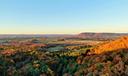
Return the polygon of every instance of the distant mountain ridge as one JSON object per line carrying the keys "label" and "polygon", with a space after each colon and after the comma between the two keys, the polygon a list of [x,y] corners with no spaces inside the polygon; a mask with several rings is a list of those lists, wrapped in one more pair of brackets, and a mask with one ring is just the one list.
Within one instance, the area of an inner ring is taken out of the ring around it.
{"label": "distant mountain ridge", "polygon": [[111,39],[116,38],[122,36],[128,36],[128,33],[98,33],[88,32],[85,32],[78,34],[78,37],[82,38],[91,39]]}

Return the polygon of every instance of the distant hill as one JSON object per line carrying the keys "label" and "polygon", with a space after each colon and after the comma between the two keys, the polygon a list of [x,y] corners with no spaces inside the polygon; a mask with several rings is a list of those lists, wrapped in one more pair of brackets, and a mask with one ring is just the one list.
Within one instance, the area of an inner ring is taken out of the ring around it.
{"label": "distant hill", "polygon": [[126,36],[127,35],[128,37],[128,33],[95,33],[91,32],[93,33],[89,32],[83,32],[85,33],[81,33],[77,35],[78,37],[88,39],[112,39],[122,36]]}
{"label": "distant hill", "polygon": [[128,36],[123,36],[125,37],[122,37],[118,39],[112,41],[99,45],[96,47],[95,47],[92,49],[91,50],[90,54],[100,54],[105,52],[112,51],[120,49],[128,49]]}

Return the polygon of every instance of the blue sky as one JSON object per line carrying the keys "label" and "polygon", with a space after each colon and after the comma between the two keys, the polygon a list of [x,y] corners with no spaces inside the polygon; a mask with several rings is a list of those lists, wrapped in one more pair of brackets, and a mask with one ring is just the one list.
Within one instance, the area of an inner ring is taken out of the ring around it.
{"label": "blue sky", "polygon": [[0,34],[55,34],[71,34],[83,32],[128,32],[128,0],[0,0]]}

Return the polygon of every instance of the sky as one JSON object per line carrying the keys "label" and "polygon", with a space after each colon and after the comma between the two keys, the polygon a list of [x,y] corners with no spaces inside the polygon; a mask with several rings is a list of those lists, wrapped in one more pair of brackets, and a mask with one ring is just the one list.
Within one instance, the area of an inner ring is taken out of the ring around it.
{"label": "sky", "polygon": [[74,34],[84,32],[128,32],[128,0],[0,0],[0,34]]}

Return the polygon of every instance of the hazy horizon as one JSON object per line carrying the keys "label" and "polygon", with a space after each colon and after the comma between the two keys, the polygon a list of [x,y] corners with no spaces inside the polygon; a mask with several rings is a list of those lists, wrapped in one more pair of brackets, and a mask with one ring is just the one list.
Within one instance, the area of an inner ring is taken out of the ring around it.
{"label": "hazy horizon", "polygon": [[92,0],[94,1],[88,0],[3,0],[1,1],[0,2],[0,31],[1,29],[0,34],[77,34],[83,32],[99,32],[118,33],[126,33],[128,32],[127,27],[128,29],[128,9],[127,11],[128,5],[128,0]]}

